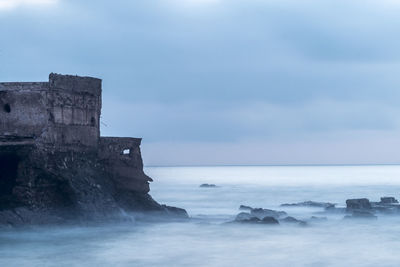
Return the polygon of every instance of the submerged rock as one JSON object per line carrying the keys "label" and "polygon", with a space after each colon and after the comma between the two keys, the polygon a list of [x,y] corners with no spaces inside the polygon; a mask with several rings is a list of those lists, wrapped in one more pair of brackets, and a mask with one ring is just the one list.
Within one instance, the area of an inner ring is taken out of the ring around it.
{"label": "submerged rock", "polygon": [[240,205],[239,210],[247,210],[251,211],[253,208],[249,206],[244,205]]}
{"label": "submerged rock", "polygon": [[281,204],[282,207],[314,207],[327,208],[331,208],[335,207],[335,204],[327,202],[306,201],[305,201],[304,202],[294,203],[289,203]]}
{"label": "submerged rock", "polygon": [[299,220],[293,217],[289,216],[279,220],[280,222],[289,223],[293,223],[298,224],[304,226],[308,224],[305,221]]}
{"label": "submerged rock", "polygon": [[377,215],[376,217],[372,212],[364,211],[353,211],[351,215],[347,215],[343,218],[346,219],[377,219]]}
{"label": "submerged rock", "polygon": [[279,224],[279,222],[276,218],[267,216],[268,217],[265,217],[262,219],[260,223],[265,224]]}
{"label": "submerged rock", "polygon": [[398,200],[393,197],[381,197],[381,198],[380,202],[371,202],[372,209],[375,211],[386,214],[393,214],[400,213],[400,205],[398,201]]}
{"label": "submerged rock", "polygon": [[257,217],[260,219],[262,219],[266,217],[272,217],[278,219],[282,217],[287,216],[287,213],[283,211],[277,211],[268,209],[256,208],[251,210],[250,214]]}
{"label": "submerged rock", "polygon": [[200,187],[203,188],[215,188],[218,187],[214,184],[201,184]]}
{"label": "submerged rock", "polygon": [[237,223],[256,224],[279,224],[279,222],[276,218],[268,216],[261,219],[248,213],[243,212],[238,214],[233,222]]}
{"label": "submerged rock", "polygon": [[252,218],[257,218],[257,217],[250,214],[251,213],[244,212],[239,213],[236,217],[235,220],[235,221],[239,221],[248,220]]}
{"label": "submerged rock", "polygon": [[320,213],[324,214],[328,213],[333,214],[339,214],[346,213],[347,209],[343,207],[338,207],[334,206],[336,207],[329,207],[325,208],[323,212]]}

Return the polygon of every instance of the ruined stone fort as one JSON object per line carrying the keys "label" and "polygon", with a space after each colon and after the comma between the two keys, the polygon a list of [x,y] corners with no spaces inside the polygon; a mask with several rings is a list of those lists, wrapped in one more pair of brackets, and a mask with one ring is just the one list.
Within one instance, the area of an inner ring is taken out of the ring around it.
{"label": "ruined stone fort", "polygon": [[172,212],[173,208],[160,205],[148,195],[151,178],[144,174],[140,149],[141,138],[101,137],[100,132],[100,120],[102,101],[102,91],[101,80],[96,78],[55,74],[51,73],[48,82],[12,82],[0,83],[0,223],[36,222],[88,217],[104,217],[113,216],[122,210],[135,211],[147,211]]}

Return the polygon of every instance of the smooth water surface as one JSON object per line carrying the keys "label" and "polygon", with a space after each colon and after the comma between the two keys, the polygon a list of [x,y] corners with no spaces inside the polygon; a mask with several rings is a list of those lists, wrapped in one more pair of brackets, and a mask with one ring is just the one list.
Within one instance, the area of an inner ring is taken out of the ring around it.
{"label": "smooth water surface", "polygon": [[[151,185],[151,194],[158,202],[185,208],[191,217],[188,222],[134,223],[85,227],[61,227],[0,230],[0,266],[400,266],[400,255],[397,251],[400,246],[400,216],[384,216],[372,221],[343,220],[343,214],[327,215],[328,221],[310,223],[307,227],[292,225],[269,226],[265,225],[237,225],[224,223],[234,219],[241,204],[259,207],[284,210],[298,219],[307,219],[311,216],[324,216],[319,208],[280,208],[280,204],[310,200],[332,202],[344,207],[346,199],[364,197],[377,201],[382,196],[394,196],[400,199],[400,166],[310,166],[258,167],[148,167],[145,172],[156,181]],[[202,183],[215,183],[218,188],[199,188]]]}

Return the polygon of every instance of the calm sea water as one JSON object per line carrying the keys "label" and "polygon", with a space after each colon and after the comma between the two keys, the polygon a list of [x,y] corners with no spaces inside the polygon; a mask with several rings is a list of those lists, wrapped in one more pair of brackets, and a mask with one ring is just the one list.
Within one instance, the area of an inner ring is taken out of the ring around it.
{"label": "calm sea water", "polygon": [[[36,228],[0,231],[0,266],[400,266],[400,217],[392,216],[381,217],[373,221],[354,221],[342,220],[343,215],[329,215],[327,221],[312,223],[307,227],[291,225],[270,226],[260,225],[232,225],[223,223],[234,219],[241,204],[259,207],[284,210],[296,218],[306,219],[321,212],[316,208],[279,208],[280,204],[310,200],[332,202],[344,207],[346,199],[364,197],[377,201],[382,196],[394,196],[400,199],[400,166],[287,166],[281,167],[149,167],[145,170],[155,181],[151,187],[151,194],[158,202],[185,208],[192,219],[187,222],[137,223],[83,227],[68,227]],[[218,188],[199,188],[202,183],[215,183]]]}

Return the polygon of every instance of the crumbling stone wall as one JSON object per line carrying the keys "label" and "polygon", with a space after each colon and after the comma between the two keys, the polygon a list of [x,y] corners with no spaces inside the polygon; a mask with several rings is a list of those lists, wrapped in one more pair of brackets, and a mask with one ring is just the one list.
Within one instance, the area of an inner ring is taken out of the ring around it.
{"label": "crumbling stone wall", "polygon": [[43,131],[47,126],[48,122],[47,101],[48,83],[0,83],[0,135],[5,136],[30,137],[35,138],[40,137]]}

